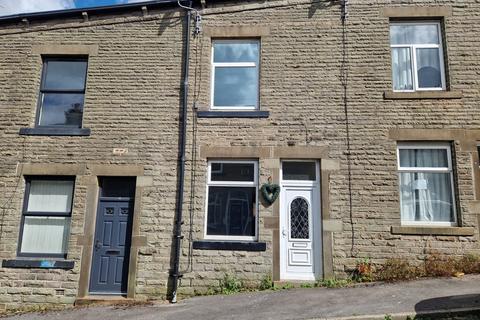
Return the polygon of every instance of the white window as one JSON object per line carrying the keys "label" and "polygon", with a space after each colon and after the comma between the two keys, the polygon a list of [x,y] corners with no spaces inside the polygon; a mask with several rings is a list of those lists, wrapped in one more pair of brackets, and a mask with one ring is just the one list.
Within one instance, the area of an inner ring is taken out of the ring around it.
{"label": "white window", "polygon": [[450,144],[446,143],[442,143],[428,144],[418,143],[416,144],[400,144],[398,147],[398,164],[400,187],[400,196],[401,216],[402,224],[433,225],[440,225],[449,226],[456,225],[456,211],[454,191],[453,174]]}
{"label": "white window", "polygon": [[242,240],[256,240],[257,236],[257,209],[258,179],[257,175],[258,169],[258,163],[255,161],[209,161],[208,166],[207,198],[206,209],[205,234],[205,239]]}
{"label": "white window", "polygon": [[20,256],[47,257],[56,257],[65,258],[67,251],[74,185],[74,178],[63,178],[59,177],[49,178],[26,178],[26,185],[25,198],[22,218],[20,240],[18,254]]}
{"label": "white window", "polygon": [[446,89],[442,41],[441,26],[440,22],[395,22],[390,24],[390,40],[392,60],[392,79],[394,91],[444,90]]}
{"label": "white window", "polygon": [[253,110],[258,109],[259,103],[259,60],[260,44],[259,40],[214,40],[212,46],[212,66],[211,109],[238,110]]}

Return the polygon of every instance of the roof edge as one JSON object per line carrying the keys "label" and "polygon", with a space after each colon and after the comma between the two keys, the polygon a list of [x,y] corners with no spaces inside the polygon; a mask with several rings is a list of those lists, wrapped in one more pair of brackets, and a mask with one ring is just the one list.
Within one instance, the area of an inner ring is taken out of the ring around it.
{"label": "roof edge", "polygon": [[177,4],[177,0],[156,0],[150,1],[143,2],[122,4],[118,5],[104,6],[58,10],[29,13],[24,13],[11,15],[0,17],[0,24],[7,23],[19,22],[24,19],[31,20],[47,20],[55,18],[62,18],[80,15],[84,12],[95,14],[102,14],[120,12],[126,12],[136,8],[140,8],[144,6],[151,7],[171,6]]}

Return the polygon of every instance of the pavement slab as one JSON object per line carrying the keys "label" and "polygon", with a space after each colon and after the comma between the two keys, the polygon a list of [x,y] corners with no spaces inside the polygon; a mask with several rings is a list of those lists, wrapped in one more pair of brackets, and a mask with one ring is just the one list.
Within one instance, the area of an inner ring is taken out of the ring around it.
{"label": "pavement slab", "polygon": [[196,297],[181,301],[176,304],[159,304],[148,306],[108,307],[97,307],[79,308],[42,314],[32,313],[5,318],[11,320],[98,320],[157,320],[170,319],[179,320],[234,319],[238,320],[249,319],[273,319],[277,320],[296,319],[333,319],[337,318],[356,319],[382,318],[387,314],[409,315],[430,313],[440,311],[477,310],[480,318],[480,275],[468,275],[461,278],[442,278],[370,285],[345,288],[313,288],[309,289],[303,288],[273,291],[244,293],[227,296],[223,295]]}

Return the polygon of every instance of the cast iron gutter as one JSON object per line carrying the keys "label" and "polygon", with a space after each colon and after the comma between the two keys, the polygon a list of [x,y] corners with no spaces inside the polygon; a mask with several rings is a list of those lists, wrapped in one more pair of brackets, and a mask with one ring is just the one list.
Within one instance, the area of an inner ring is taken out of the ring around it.
{"label": "cast iron gutter", "polygon": [[40,12],[18,14],[0,17],[0,23],[6,23],[19,22],[24,19],[31,20],[43,20],[56,19],[76,16],[81,17],[82,12],[86,12],[90,14],[111,14],[130,11],[136,8],[140,8],[144,6],[151,8],[177,4],[177,0],[157,0],[153,1],[149,1],[136,3],[131,3],[107,6],[103,6],[71,9]]}
{"label": "cast iron gutter", "polygon": [[[182,100],[182,104],[181,133],[179,139],[179,163],[178,188],[174,235],[174,252],[173,269],[169,275],[173,278],[171,300],[172,304],[177,302],[177,297],[178,279],[182,276],[179,271],[180,258],[182,234],[183,214],[184,188],[185,162],[186,139],[187,121],[187,103],[189,83],[189,63],[190,41],[191,10],[188,10],[185,20],[185,39],[183,67],[183,76],[182,91],[183,95]],[[189,2],[189,8],[192,4],[192,1]]]}

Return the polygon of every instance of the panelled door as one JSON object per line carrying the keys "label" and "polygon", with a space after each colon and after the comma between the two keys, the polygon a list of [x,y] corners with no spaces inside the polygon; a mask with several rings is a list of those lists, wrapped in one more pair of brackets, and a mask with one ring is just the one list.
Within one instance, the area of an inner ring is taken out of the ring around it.
{"label": "panelled door", "polygon": [[282,180],[281,200],[280,233],[280,261],[281,259],[280,275],[282,280],[315,280],[321,277],[322,265],[321,256],[322,252],[321,245],[321,226],[319,187],[316,176],[313,181],[309,180],[302,181]]}
{"label": "panelled door", "polygon": [[95,233],[90,280],[90,294],[123,295],[127,294],[127,286],[129,263],[132,228],[132,223],[134,203],[133,198],[127,197],[100,197],[99,200]]}

